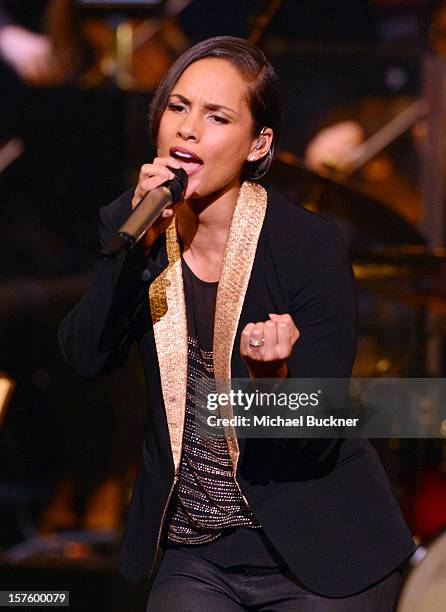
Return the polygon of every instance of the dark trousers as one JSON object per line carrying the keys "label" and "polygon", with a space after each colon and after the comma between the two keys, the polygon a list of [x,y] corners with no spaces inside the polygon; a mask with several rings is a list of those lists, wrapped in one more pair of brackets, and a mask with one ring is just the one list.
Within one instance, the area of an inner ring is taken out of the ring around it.
{"label": "dark trousers", "polygon": [[402,577],[398,570],[377,584],[353,596],[335,599],[322,597],[311,592],[302,587],[295,578],[285,570],[262,569],[243,566],[224,568],[190,553],[168,548],[161,562],[159,570],[152,587],[147,607],[147,612],[239,612],[244,610],[260,612],[394,612]]}

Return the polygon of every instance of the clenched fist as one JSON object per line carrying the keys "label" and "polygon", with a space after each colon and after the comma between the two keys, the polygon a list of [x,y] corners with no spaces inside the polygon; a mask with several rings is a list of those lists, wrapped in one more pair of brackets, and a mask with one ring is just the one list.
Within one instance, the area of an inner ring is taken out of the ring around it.
{"label": "clenched fist", "polygon": [[274,314],[270,313],[267,321],[247,324],[241,333],[240,353],[248,368],[250,378],[285,378],[289,372],[286,361],[291,354],[294,346],[300,335],[290,314]]}

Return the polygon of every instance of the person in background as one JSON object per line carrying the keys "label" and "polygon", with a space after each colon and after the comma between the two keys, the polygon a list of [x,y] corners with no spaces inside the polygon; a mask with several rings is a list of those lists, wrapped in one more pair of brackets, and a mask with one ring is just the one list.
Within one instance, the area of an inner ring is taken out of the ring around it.
{"label": "person in background", "polygon": [[36,86],[43,86],[59,83],[63,77],[53,44],[48,34],[44,33],[46,12],[49,4],[48,0],[29,0],[25,2],[10,2],[3,0],[0,4],[0,55],[2,59],[25,83]]}

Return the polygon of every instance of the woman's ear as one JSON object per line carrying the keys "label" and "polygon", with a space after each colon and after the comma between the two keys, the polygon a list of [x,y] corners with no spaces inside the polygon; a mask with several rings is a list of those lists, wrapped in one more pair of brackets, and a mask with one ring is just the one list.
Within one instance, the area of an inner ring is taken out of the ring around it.
{"label": "woman's ear", "polygon": [[253,139],[247,159],[247,161],[253,163],[261,159],[266,156],[272,144],[273,138],[273,130],[267,127],[263,127],[258,136],[254,139]]}

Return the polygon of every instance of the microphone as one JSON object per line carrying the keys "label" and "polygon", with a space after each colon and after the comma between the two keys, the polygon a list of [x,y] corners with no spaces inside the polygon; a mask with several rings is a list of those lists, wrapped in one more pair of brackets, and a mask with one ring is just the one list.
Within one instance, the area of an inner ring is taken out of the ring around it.
{"label": "microphone", "polygon": [[188,176],[184,169],[180,168],[179,169],[168,167],[175,174],[175,178],[164,183],[158,187],[146,193],[136,206],[126,221],[118,230],[115,236],[105,245],[100,252],[100,256],[106,260],[119,254],[123,249],[130,250],[144,235],[148,229],[156,220],[164,209],[168,206],[175,203],[181,199],[187,187]]}

